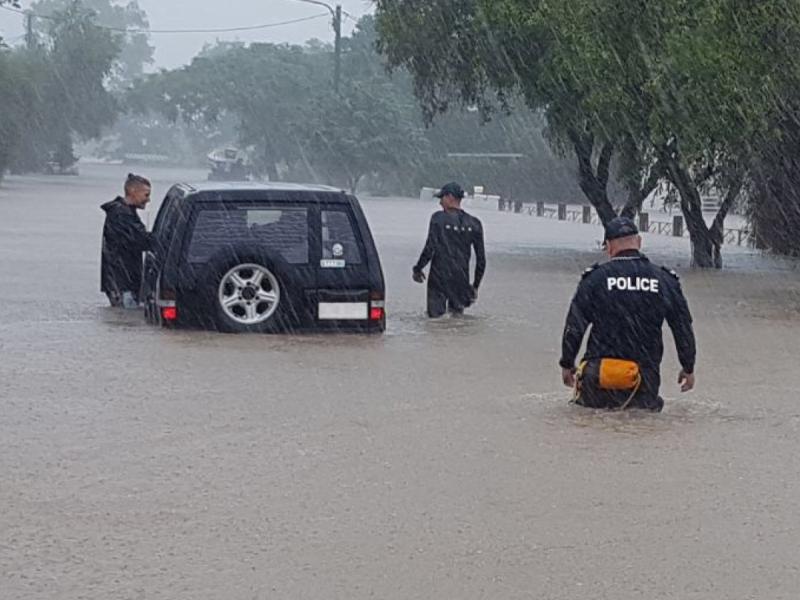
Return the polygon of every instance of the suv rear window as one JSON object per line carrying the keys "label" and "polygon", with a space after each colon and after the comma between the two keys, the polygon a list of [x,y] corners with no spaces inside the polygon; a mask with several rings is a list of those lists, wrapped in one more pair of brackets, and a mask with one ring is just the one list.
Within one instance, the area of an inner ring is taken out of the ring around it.
{"label": "suv rear window", "polygon": [[322,211],[322,259],[344,259],[348,265],[361,264],[362,259],[358,241],[348,212],[344,210],[327,209]]}
{"label": "suv rear window", "polygon": [[237,245],[252,245],[277,253],[290,264],[307,264],[309,260],[309,238],[307,209],[299,207],[241,207],[231,206],[224,209],[203,209],[198,215],[192,235],[188,253],[188,261],[194,263],[205,263],[222,248]]}

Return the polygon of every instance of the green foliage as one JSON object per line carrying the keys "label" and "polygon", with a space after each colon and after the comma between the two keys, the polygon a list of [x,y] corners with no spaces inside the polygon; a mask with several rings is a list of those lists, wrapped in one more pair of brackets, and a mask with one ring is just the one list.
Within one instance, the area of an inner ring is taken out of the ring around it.
{"label": "green foliage", "polygon": [[134,113],[147,114],[150,110],[198,128],[208,128],[235,118],[240,145],[255,149],[254,161],[259,170],[275,177],[309,178],[351,188],[366,180],[371,189],[389,192],[417,193],[419,187],[466,173],[475,184],[514,188],[521,194],[538,188],[528,179],[515,178],[514,169],[520,164],[485,160],[473,162],[446,158],[449,152],[521,152],[541,167],[537,172],[563,172],[563,165],[548,153],[541,136],[542,121],[527,111],[526,116],[498,114],[493,122],[484,125],[478,113],[471,112],[446,117],[426,129],[407,73],[399,69],[390,75],[376,49],[375,19],[362,18],[352,35],[342,40],[341,88],[337,95],[332,87],[331,47],[314,40],[303,46],[259,44],[223,44],[203,50],[188,67],[156,74],[136,84],[129,92],[125,102]]}
{"label": "green foliage", "polygon": [[[79,4],[81,9],[91,14],[94,22],[101,26],[114,29],[113,34],[120,47],[111,75],[115,87],[128,83],[143,75],[144,68],[153,63],[154,47],[150,45],[148,34],[140,32],[121,33],[124,29],[137,30],[147,29],[149,25],[147,15],[139,6],[137,0],[128,1],[112,0],[81,0]],[[52,17],[64,12],[75,4],[75,0],[38,0],[31,5],[31,10],[38,15]],[[35,32],[40,36],[46,37],[49,33],[51,19],[34,19]]]}
{"label": "green foliage", "polygon": [[404,113],[404,108],[386,88],[357,83],[348,83],[340,96],[319,95],[311,104],[307,127],[301,129],[305,143],[303,150],[314,170],[323,173],[328,181],[344,184],[354,191],[360,181],[365,175],[382,172],[408,173],[420,167],[420,163],[428,154],[428,144],[421,127],[417,126]]}
{"label": "green foliage", "polygon": [[605,197],[606,173],[612,151],[618,155],[619,176],[637,200],[660,175],[677,185],[695,245],[717,235],[699,217],[700,184],[704,182],[737,193],[753,155],[754,143],[779,136],[782,113],[800,83],[796,59],[800,12],[798,0],[768,0],[749,4],[736,0],[654,0],[646,2],[623,0],[576,0],[564,3],[541,0],[445,0],[433,4],[419,0],[377,0],[379,47],[394,67],[407,68],[413,76],[416,93],[428,117],[447,111],[454,102],[477,106],[486,114],[519,93],[530,107],[544,112],[553,144],[562,150],[573,147],[579,160],[581,186],[599,210],[609,203]]}
{"label": "green foliage", "polygon": [[0,104],[4,109],[0,115],[0,129],[3,133],[0,143],[0,173],[9,168],[19,171],[36,170],[48,161],[57,161],[63,168],[74,162],[73,138],[88,139],[99,135],[103,127],[114,122],[117,108],[115,102],[104,86],[118,52],[117,39],[106,30],[98,28],[79,2],[74,2],[66,11],[56,14],[45,36],[33,47],[5,51],[0,62]]}
{"label": "green foliage", "polygon": [[253,44],[247,47],[235,46],[221,52],[207,53],[194,59],[190,65],[173,71],[165,71],[145,79],[130,91],[128,102],[133,111],[155,110],[174,120],[182,119],[189,123],[214,122],[228,114],[234,115],[238,122],[241,143],[258,147],[258,164],[272,176],[276,177],[276,166],[279,161],[294,161],[299,155],[297,125],[305,115],[298,114],[298,103],[308,103],[315,95],[326,72],[325,61],[297,46],[266,44]]}
{"label": "green foliage", "polygon": [[13,159],[15,149],[18,147],[21,135],[20,118],[26,110],[25,98],[31,96],[25,88],[26,81],[16,57],[9,52],[0,50],[0,109],[0,180]]}
{"label": "green foliage", "polygon": [[424,138],[415,118],[416,107],[411,96],[400,94],[376,58],[366,20],[353,37],[345,40],[342,90],[337,96],[331,86],[331,58],[327,47],[316,44],[301,46],[265,44],[232,45],[206,50],[186,67],[153,75],[133,88],[128,97],[129,107],[140,113],[151,110],[200,126],[233,116],[238,124],[239,141],[244,146],[255,147],[255,166],[273,178],[279,177],[279,169],[302,167],[306,172],[331,182],[352,187],[368,173],[400,167],[402,161],[423,151]]}
{"label": "green foliage", "polygon": [[410,176],[429,156],[429,144],[422,127],[417,108],[402,78],[390,79],[377,57],[374,47],[375,37],[373,19],[368,17],[360,21],[353,36],[344,40],[343,79],[339,94],[331,93],[324,78],[320,87],[309,105],[303,107],[300,120],[296,119],[299,133],[302,137],[301,148],[303,156],[318,175],[322,174],[326,180],[345,185],[354,191],[364,176],[377,173]]}
{"label": "green foliage", "polygon": [[[492,122],[484,123],[479,112],[466,112],[441,119],[426,129],[414,95],[410,76],[402,70],[390,75],[376,49],[375,21],[364,17],[352,35],[343,39],[340,93],[332,91],[332,47],[314,40],[303,46],[264,44],[223,43],[203,50],[189,66],[138,79],[125,93],[124,103],[129,112],[99,149],[107,155],[118,157],[127,153],[169,154],[178,159],[203,157],[214,145],[231,142],[233,127],[241,145],[250,149],[257,169],[273,178],[286,176],[315,179],[350,188],[367,179],[372,189],[416,194],[420,186],[455,178],[508,194],[543,193],[552,198],[567,186],[564,165],[548,153],[541,135],[542,121],[534,113],[496,114]],[[118,36],[92,25],[104,0],[69,3],[69,17],[55,15],[52,24],[32,50],[15,52],[18,61],[27,61],[28,81],[38,95],[25,105],[33,110],[15,157],[18,168],[34,168],[44,157],[57,153],[69,161],[72,136],[93,137],[111,119],[116,108],[102,88],[102,78],[94,77],[109,60]],[[448,158],[449,152],[525,153],[525,160],[508,160]],[[80,39],[90,42],[93,50],[80,56]],[[65,0],[41,0],[43,10]]]}

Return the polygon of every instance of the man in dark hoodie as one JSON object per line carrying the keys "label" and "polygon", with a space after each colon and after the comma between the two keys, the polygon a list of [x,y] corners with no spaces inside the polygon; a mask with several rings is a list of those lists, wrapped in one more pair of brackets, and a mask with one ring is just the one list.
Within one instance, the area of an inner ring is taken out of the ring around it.
{"label": "man in dark hoodie", "polygon": [[144,209],[150,200],[151,184],[147,179],[139,175],[129,174],[125,182],[124,190],[125,196],[106,203],[100,207],[107,213],[103,231],[101,278],[101,290],[107,295],[112,306],[136,307],[139,302],[139,293],[142,276],[142,253],[151,247],[152,242],[151,237],[136,211]]}

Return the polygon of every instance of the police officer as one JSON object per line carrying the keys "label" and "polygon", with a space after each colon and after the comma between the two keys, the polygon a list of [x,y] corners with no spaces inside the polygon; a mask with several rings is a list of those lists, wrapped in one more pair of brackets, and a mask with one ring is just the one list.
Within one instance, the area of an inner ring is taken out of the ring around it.
{"label": "police officer", "polygon": [[[434,214],[431,218],[426,244],[417,263],[412,270],[414,282],[422,283],[426,279],[423,269],[430,262],[427,292],[427,313],[430,318],[442,317],[448,310],[454,314],[460,314],[477,299],[478,289],[485,273],[486,263],[483,230],[480,220],[466,213],[460,206],[465,192],[458,183],[447,183],[436,195],[443,210]],[[471,253],[474,248],[476,263],[474,279],[470,283],[469,272]]]}
{"label": "police officer", "polygon": [[[678,381],[683,392],[691,390],[695,383],[694,371],[696,350],[691,315],[676,272],[652,264],[640,251],[641,238],[635,224],[628,218],[618,217],[608,223],[605,230],[605,246],[611,261],[586,269],[570,307],[563,336],[561,362],[563,383],[571,388],[577,385],[576,400],[579,404],[594,408],[615,408],[636,407],[659,412],[664,406],[659,394],[661,361],[663,353],[662,326],[665,319],[672,330],[681,367]],[[631,364],[623,361],[631,361],[639,367],[639,382],[635,387],[623,388],[602,382],[601,369],[610,366]],[[576,379],[575,360],[589,324],[592,328],[585,355]],[[624,359],[611,362],[606,359]]]}

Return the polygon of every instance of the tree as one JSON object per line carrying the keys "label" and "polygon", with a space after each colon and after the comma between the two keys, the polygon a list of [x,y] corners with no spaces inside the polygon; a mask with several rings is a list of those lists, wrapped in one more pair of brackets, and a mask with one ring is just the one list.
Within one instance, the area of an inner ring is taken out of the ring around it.
{"label": "tree", "polygon": [[99,136],[103,127],[112,124],[116,115],[116,103],[104,86],[118,51],[115,38],[107,31],[94,26],[91,15],[81,10],[80,3],[76,2],[53,19],[47,34],[36,47],[17,49],[9,53],[6,63],[13,65],[11,81],[17,81],[10,102],[16,108],[10,117],[13,122],[14,140],[7,153],[10,167],[18,171],[36,170],[49,160],[56,160],[64,168],[76,160],[73,151],[73,137],[87,139]]}
{"label": "tree", "polygon": [[303,139],[302,156],[310,168],[330,181],[344,183],[353,193],[364,176],[371,174],[409,173],[429,157],[429,144],[419,118],[417,108],[404,80],[389,78],[374,49],[375,39],[374,19],[368,15],[360,20],[352,36],[343,40],[342,78],[339,94],[331,94],[325,85],[303,112],[308,114],[308,119],[296,123]]}
{"label": "tree", "polygon": [[[651,142],[665,165],[667,177],[680,193],[681,205],[693,244],[693,260],[698,267],[722,266],[723,221],[742,190],[751,187],[753,158],[759,152],[754,142],[775,136],[775,120],[799,83],[793,51],[775,40],[786,40],[788,33],[796,40],[799,32],[800,14],[797,3],[773,0],[747,5],[731,0],[707,0],[701,3],[674,4],[664,1],[660,8],[663,22],[671,25],[664,36],[663,57],[660,61],[644,44],[652,82],[645,91],[651,100]],[[703,218],[700,195],[705,188],[717,189],[723,197],[720,209],[709,226]],[[788,79],[794,83],[782,89],[779,83]]]}
{"label": "tree", "polygon": [[326,68],[319,59],[299,46],[267,44],[253,44],[247,47],[233,47],[226,51],[196,57],[190,65],[173,71],[164,71],[148,78],[134,87],[127,101],[136,110],[154,109],[173,119],[181,118],[189,122],[214,122],[226,114],[233,114],[238,121],[241,144],[259,147],[255,163],[274,180],[278,177],[278,164],[282,161],[290,162],[300,157],[296,127],[298,110],[309,102],[315,95]]}
{"label": "tree", "polygon": [[0,48],[0,105],[2,109],[0,113],[0,181],[14,158],[14,150],[18,147],[21,136],[21,125],[27,104],[26,99],[31,96],[27,87],[28,83],[21,71],[19,63],[11,52]]}
{"label": "tree", "polygon": [[428,155],[428,144],[421,127],[415,126],[404,116],[402,106],[398,105],[390,90],[383,90],[363,84],[347,83],[340,96],[318,96],[310,107],[311,118],[304,132],[307,145],[303,148],[306,159],[313,170],[323,173],[329,181],[336,182],[343,181],[354,194],[364,175],[400,170],[405,171]]}
{"label": "tree", "polygon": [[[634,147],[624,122],[641,109],[636,105],[624,105],[614,100],[616,90],[632,83],[608,80],[619,71],[618,56],[608,49],[598,48],[592,33],[597,24],[586,2],[561,3],[466,0],[449,0],[432,5],[421,0],[384,1],[378,0],[379,48],[387,57],[392,68],[406,67],[413,74],[415,91],[429,120],[458,103],[465,107],[476,106],[487,118],[499,110],[508,110],[519,95],[530,109],[544,111],[551,143],[561,153],[570,147],[577,160],[580,187],[605,222],[616,215],[607,191],[614,148]],[[597,64],[579,60],[586,53],[596,54]],[[632,65],[627,78],[632,79],[641,69],[641,65]],[[619,15],[619,25],[626,25],[625,15]],[[634,160],[623,164],[640,166]],[[627,177],[627,183],[639,178]]]}
{"label": "tree", "polygon": [[257,148],[255,164],[272,179],[301,167],[306,173],[354,189],[365,175],[405,169],[422,159],[427,145],[415,101],[403,81],[390,80],[374,49],[375,36],[372,20],[368,18],[361,21],[352,37],[343,40],[342,82],[339,95],[331,88],[329,47],[317,43],[301,46],[265,44],[231,45],[205,50],[185,68],[158,73],[133,87],[127,102],[135,111],[155,110],[173,119],[181,119],[197,125],[215,122],[227,116],[236,117],[240,144]]}
{"label": "tree", "polygon": [[[115,36],[117,36],[120,49],[112,73],[112,80],[115,87],[119,87],[143,75],[145,67],[153,63],[154,49],[149,42],[149,35],[142,31],[150,27],[147,15],[140,7],[137,0],[129,0],[124,4],[118,0],[81,0],[79,4],[82,9],[93,14],[94,20],[101,27],[113,28]],[[39,36],[47,36],[52,18],[75,4],[75,0],[38,0],[31,5],[32,12],[45,18],[34,19],[35,31]],[[125,30],[133,30],[127,33],[121,33]]]}
{"label": "tree", "polygon": [[[612,159],[617,154],[618,176],[630,191],[624,213],[632,215],[664,176],[678,189],[694,249],[694,262],[699,266],[720,266],[721,233],[725,217],[744,182],[748,137],[760,132],[775,101],[770,73],[787,67],[787,53],[776,63],[758,46],[776,17],[797,6],[784,0],[770,0],[744,8],[733,0],[629,2],[625,0],[579,0],[563,3],[525,0],[448,0],[432,5],[421,0],[377,0],[380,47],[394,67],[406,66],[414,76],[415,90],[429,118],[448,109],[455,99],[489,113],[497,105],[505,108],[513,94],[520,93],[530,107],[543,109],[555,147],[571,147],[578,161],[580,186],[604,222],[615,215],[607,193]],[[711,227],[704,223],[699,195],[704,184],[724,189],[725,200]]]}
{"label": "tree", "polygon": [[800,84],[800,66],[791,54],[800,44],[800,11],[794,3],[786,2],[780,7],[771,7],[773,11],[760,15],[763,24],[760,49],[767,54],[767,61],[771,67],[769,77],[776,90],[765,130],[751,141],[750,186],[750,208],[756,246],[786,255],[800,256],[800,194],[800,100],[796,94]]}
{"label": "tree", "polygon": [[[340,92],[332,93],[329,58],[331,47],[313,40],[302,46],[249,45],[227,43],[205,48],[188,67],[156,74],[134,85],[125,99],[131,111],[142,114],[152,111],[197,127],[215,127],[221,120],[236,119],[241,145],[257,147],[256,163],[272,177],[286,176],[316,179],[351,188],[366,181],[373,191],[416,193],[420,186],[452,177],[523,195],[529,189],[559,197],[568,186],[552,174],[565,172],[564,163],[549,152],[542,138],[542,120],[535,112],[500,114],[486,124],[477,113],[446,116],[426,129],[408,72],[398,71],[391,75],[375,47],[377,36],[373,17],[362,18],[352,35],[342,40],[342,64]],[[512,162],[447,157],[450,152],[490,152],[526,154],[524,160]],[[528,164],[530,177],[518,177],[518,164]]]}
{"label": "tree", "polygon": [[786,114],[775,126],[781,135],[760,142],[752,164],[752,201],[750,207],[754,241],[757,247],[785,255],[800,257],[800,208],[800,124],[800,106],[787,107]]}

